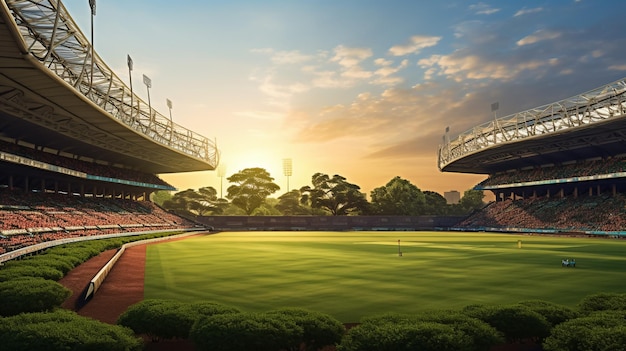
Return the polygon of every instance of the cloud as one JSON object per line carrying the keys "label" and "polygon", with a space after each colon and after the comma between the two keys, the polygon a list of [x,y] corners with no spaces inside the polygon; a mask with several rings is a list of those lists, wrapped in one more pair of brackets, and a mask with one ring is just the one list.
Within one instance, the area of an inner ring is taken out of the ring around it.
{"label": "cloud", "polygon": [[534,70],[558,64],[558,60],[551,59],[532,59],[515,62],[495,60],[479,56],[476,54],[468,54],[462,51],[458,51],[450,55],[434,55],[428,58],[418,61],[418,65],[427,70],[428,76],[432,78],[435,72],[457,82],[486,79],[493,80],[511,80],[518,76],[524,71]]}
{"label": "cloud", "polygon": [[530,8],[526,8],[524,7],[516,12],[514,15],[514,17],[522,16],[524,15],[541,12],[544,10],[542,7]]}
{"label": "cloud", "polygon": [[612,65],[608,67],[609,70],[626,71],[626,64],[623,64],[619,65]]}
{"label": "cloud", "polygon": [[312,81],[312,85],[317,88],[345,88],[351,86],[352,82],[342,78],[336,71],[325,70],[323,71],[312,71],[313,77]]}
{"label": "cloud", "polygon": [[354,67],[359,64],[364,60],[372,56],[372,50],[368,48],[349,48],[342,45],[338,45],[334,50],[335,56],[330,59],[331,62],[336,62],[343,67],[348,68]]}
{"label": "cloud", "polygon": [[264,76],[260,77],[251,77],[250,80],[260,82],[259,90],[268,97],[267,103],[270,105],[282,108],[288,108],[290,98],[296,94],[302,93],[309,90],[310,86],[300,82],[295,82],[287,84],[280,84],[275,82],[275,78],[273,73],[268,73]]}
{"label": "cloud", "polygon": [[404,56],[410,54],[415,54],[419,53],[423,49],[429,47],[435,46],[441,39],[441,37],[435,36],[422,36],[416,35],[411,37],[409,44],[403,45],[398,45],[394,46],[389,49],[389,53],[394,56]]}
{"label": "cloud", "polygon": [[561,37],[562,33],[554,31],[548,30],[538,30],[532,34],[525,37],[515,43],[519,46],[534,44],[546,40],[551,40]]}
{"label": "cloud", "polygon": [[500,9],[494,8],[487,4],[482,2],[479,2],[479,3],[468,6],[470,10],[479,15],[490,15],[496,13],[500,11]]}
{"label": "cloud", "polygon": [[389,86],[399,84],[404,82],[404,77],[392,76],[408,66],[408,60],[402,60],[399,65],[393,67],[393,62],[388,60],[382,59],[378,59],[373,62],[380,67],[374,71],[375,78],[372,82],[372,84],[383,85]]}
{"label": "cloud", "polygon": [[370,78],[373,76],[373,72],[362,69],[359,65],[355,65],[347,68],[341,73],[341,76],[345,78],[360,80],[365,80]]}
{"label": "cloud", "polygon": [[[354,140],[373,153],[413,137],[424,137],[432,141],[429,135],[434,134],[439,135],[440,123],[432,123],[441,118],[450,109],[458,107],[457,101],[465,94],[459,92],[460,86],[446,87],[440,86],[439,83],[424,83],[408,88],[388,88],[379,94],[361,93],[349,104],[334,105],[315,111],[310,111],[305,119],[300,119],[300,127],[293,141],[312,143],[325,143],[337,140]],[[414,154],[423,154],[432,156],[434,150],[430,147],[425,150],[413,150]],[[467,118],[467,123],[472,123],[471,119]],[[297,115],[302,116],[302,112]]]}

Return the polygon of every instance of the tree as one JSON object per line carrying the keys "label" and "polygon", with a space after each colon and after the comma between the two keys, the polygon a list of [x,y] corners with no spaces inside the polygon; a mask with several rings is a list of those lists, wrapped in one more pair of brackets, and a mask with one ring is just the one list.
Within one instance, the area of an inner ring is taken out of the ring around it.
{"label": "tree", "polygon": [[371,193],[371,201],[373,213],[383,215],[418,215],[423,214],[425,200],[425,196],[419,188],[408,181],[396,176],[383,187],[375,188]]}
{"label": "tree", "polygon": [[204,216],[211,214],[221,214],[227,202],[223,199],[218,199],[217,192],[213,187],[204,187],[196,191],[192,189],[188,189],[177,193],[168,200],[164,200],[163,207],[167,209],[195,215]]}
{"label": "tree", "polygon": [[199,215],[218,214],[222,214],[224,207],[228,204],[227,200],[218,197],[217,192],[215,188],[208,186],[210,187],[203,187],[198,190],[199,197],[195,199],[194,204],[191,208],[197,211]]}
{"label": "tree", "polygon": [[431,215],[445,215],[448,211],[448,207],[447,202],[443,196],[438,193],[431,191],[424,191],[425,201],[425,207],[424,214]]}
{"label": "tree", "polygon": [[461,198],[460,203],[461,207],[467,212],[472,212],[473,210],[483,208],[484,204],[483,200],[485,196],[483,191],[481,190],[468,189],[464,193],[463,197]]}
{"label": "tree", "polygon": [[294,189],[289,192],[282,195],[278,198],[278,202],[275,206],[275,208],[285,215],[306,215],[311,213],[310,209],[300,204],[301,193],[298,189]]}
{"label": "tree", "polygon": [[313,189],[309,186],[305,186],[300,189],[302,195],[301,200],[301,204],[309,204],[313,208],[320,208],[325,210],[334,215],[345,215],[362,213],[368,210],[369,204],[364,194],[360,192],[360,187],[354,184],[347,182],[345,178],[339,175],[334,175],[331,179],[327,174],[317,173],[312,176]]}
{"label": "tree", "polygon": [[160,206],[164,206],[163,205],[164,202],[171,199],[173,195],[172,195],[171,191],[163,190],[159,190],[157,191],[152,193],[150,196],[151,201],[155,203]]}
{"label": "tree", "polygon": [[251,215],[254,211],[264,203],[267,197],[280,189],[278,185],[273,182],[274,178],[263,168],[247,168],[227,178],[230,183],[237,183],[230,186],[227,190],[227,198],[231,200],[232,204],[244,210],[247,215]]}

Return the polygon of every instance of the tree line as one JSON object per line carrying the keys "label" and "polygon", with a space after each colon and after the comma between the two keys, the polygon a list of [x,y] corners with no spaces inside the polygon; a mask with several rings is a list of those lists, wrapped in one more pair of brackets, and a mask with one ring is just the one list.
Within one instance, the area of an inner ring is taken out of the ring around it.
{"label": "tree line", "polygon": [[195,216],[222,215],[328,215],[336,216],[357,215],[465,215],[483,206],[484,192],[471,189],[465,191],[463,196],[458,204],[448,204],[444,196],[432,191],[423,191],[406,179],[396,176],[386,184],[371,191],[369,201],[358,185],[351,183],[341,175],[330,176],[323,173],[315,173],[312,177],[312,184],[288,191],[277,198],[269,197],[281,189],[271,176],[264,168],[246,168],[226,179],[232,184],[227,189],[226,199],[218,196],[217,190],[211,186],[203,187],[197,190],[189,189],[172,194],[166,191],[155,192],[152,200],[168,210]]}

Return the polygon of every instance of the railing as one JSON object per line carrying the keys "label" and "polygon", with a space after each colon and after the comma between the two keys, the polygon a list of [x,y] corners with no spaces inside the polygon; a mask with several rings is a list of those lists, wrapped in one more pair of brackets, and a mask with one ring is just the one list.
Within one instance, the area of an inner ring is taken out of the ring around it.
{"label": "railing", "polygon": [[214,142],[203,136],[181,126],[156,111],[135,94],[106,64],[92,49],[92,45],[79,28],[61,2],[52,0],[5,0],[25,45],[23,49],[37,61],[118,121],[158,143],[209,163],[214,168],[218,165],[219,153]]}
{"label": "railing", "polygon": [[506,143],[519,141],[524,139],[557,132],[568,129],[576,128],[614,118],[623,117],[626,113],[626,78],[617,81],[576,96],[553,103],[500,118],[477,126],[459,135],[453,140],[445,140],[438,150],[438,166],[440,170],[449,164],[468,155],[493,146]]}

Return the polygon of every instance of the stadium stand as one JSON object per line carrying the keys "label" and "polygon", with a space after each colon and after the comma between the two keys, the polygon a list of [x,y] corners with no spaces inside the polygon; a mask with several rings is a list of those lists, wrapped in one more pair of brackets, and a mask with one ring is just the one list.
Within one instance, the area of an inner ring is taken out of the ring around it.
{"label": "stadium stand", "polygon": [[171,229],[180,229],[194,227],[194,223],[170,213],[147,201],[138,201],[110,198],[84,197],[59,194],[33,193],[27,193],[20,191],[11,191],[5,188],[0,190],[0,254],[38,243],[72,237],[77,237],[116,233]]}
{"label": "stadium stand", "polygon": [[439,151],[439,167],[441,171],[487,174],[488,178],[473,188],[477,190],[490,191],[496,196],[494,201],[456,225],[454,229],[515,232],[568,233],[626,238],[626,154],[622,146],[626,144],[626,78],[571,98],[504,117],[476,127],[451,140],[446,135]]}
{"label": "stadium stand", "polygon": [[529,229],[547,232],[566,232],[605,233],[623,231],[626,226],[626,199],[622,194],[615,195],[585,196],[577,198],[562,198],[558,199],[542,198],[514,200],[509,199],[502,201],[492,202],[480,211],[474,214],[457,225],[458,228],[477,228],[482,229],[522,231]]}
{"label": "stadium stand", "polygon": [[5,3],[0,9],[0,92],[0,253],[7,252],[6,256],[17,257],[21,252],[51,245],[57,240],[67,241],[111,235],[197,227],[194,223],[167,212],[150,202],[150,194],[160,190],[172,191],[176,189],[159,178],[157,174],[213,170],[218,166],[219,152],[212,140],[174,122],[154,109],[119,78],[96,52],[61,2],[17,0]]}

